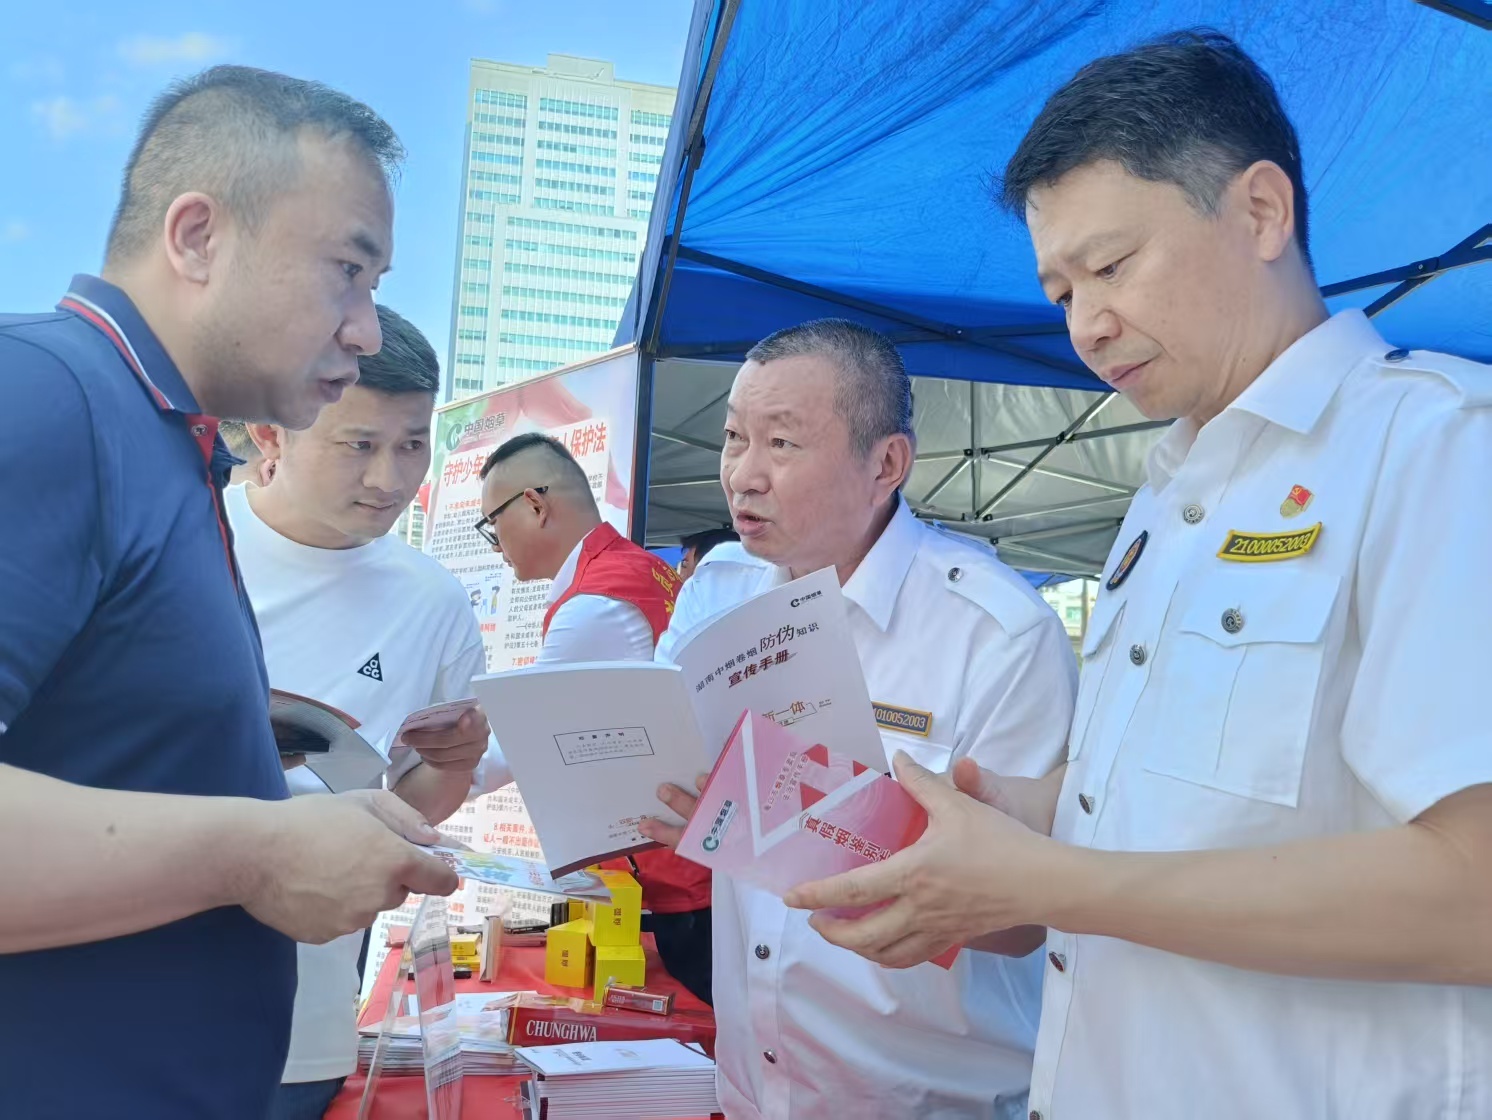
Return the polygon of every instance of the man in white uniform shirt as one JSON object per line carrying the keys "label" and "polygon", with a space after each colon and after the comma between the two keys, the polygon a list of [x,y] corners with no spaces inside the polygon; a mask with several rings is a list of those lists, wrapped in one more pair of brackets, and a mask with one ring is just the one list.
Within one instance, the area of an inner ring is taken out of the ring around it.
{"label": "man in white uniform shirt", "polygon": [[[302,433],[257,423],[248,428],[273,469],[270,484],[231,487],[225,498],[244,581],[259,623],[271,686],[326,702],[359,719],[363,736],[385,751],[408,713],[438,702],[469,696],[470,679],[486,670],[479,628],[462,587],[446,569],[388,533],[415,496],[430,463],[429,432],[439,373],[436,356],[418,329],[381,305],[382,350],[359,360],[359,381]],[[289,1055],[273,1120],[319,1117],[356,1062],[355,1003],[359,989],[357,962],[364,935],[358,932],[320,946],[299,945],[299,975]],[[454,730],[413,735],[394,750],[388,785],[437,824],[461,806],[489,739],[486,721],[479,711],[468,713]],[[325,787],[307,768],[297,767],[285,775],[293,795],[326,793]]]}
{"label": "man in white uniform shirt", "polygon": [[1031,1090],[1031,1120],[1147,1117],[1156,1120],[1484,1120],[1492,1114],[1492,743],[1487,724],[1485,636],[1492,631],[1492,597],[1468,589],[1466,573],[1492,551],[1492,369],[1457,357],[1393,348],[1356,309],[1328,317],[1307,256],[1307,206],[1297,139],[1268,78],[1235,44],[1217,35],[1184,33],[1090,65],[1050,99],[1006,169],[1006,202],[1026,216],[1045,292],[1066,311],[1073,344],[1089,366],[1150,416],[1179,418],[1157,446],[1111,556],[1083,649],[1084,669],[1066,768],[1040,784],[985,779],[985,794],[1011,816],[918,777],[932,820],[922,842],[876,868],[813,885],[791,900],[807,907],[896,900],[863,921],[814,920],[827,937],[889,964],[907,965],[971,935],[1032,922],[1049,926],[1044,1002]]}
{"label": "man in white uniform shirt", "polygon": [[[775,585],[830,565],[836,567],[847,602],[851,628],[888,750],[905,750],[938,772],[967,757],[1011,773],[1040,777],[1059,762],[1075,688],[1076,669],[1064,627],[1038,595],[984,544],[936,531],[917,520],[899,494],[914,461],[910,381],[893,344],[873,331],[843,320],[820,320],[779,332],[752,348],[733,386],[727,410],[721,478],[741,541],[712,549],[685,585],[658,657],[710,618]],[[763,891],[718,875],[715,879],[714,990],[720,1101],[728,1118],[894,1120],[1024,1116],[1041,970],[1039,956],[1018,960],[965,951],[948,971],[931,964],[904,973],[882,969],[824,941],[800,914]],[[687,817],[694,798],[667,786],[666,803]],[[678,831],[655,821],[646,826],[655,839],[676,843]]]}

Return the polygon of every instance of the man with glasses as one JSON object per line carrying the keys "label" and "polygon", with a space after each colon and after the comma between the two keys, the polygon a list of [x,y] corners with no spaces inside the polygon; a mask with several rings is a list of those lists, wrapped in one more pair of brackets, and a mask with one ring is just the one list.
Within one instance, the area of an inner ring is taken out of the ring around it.
{"label": "man with glasses", "polygon": [[[529,432],[503,443],[482,467],[484,514],[475,529],[510,563],[518,580],[552,579],[538,663],[652,660],[657,639],[668,627],[681,578],[666,563],[621,535],[602,519],[586,474],[559,440]],[[665,968],[699,998],[710,1000],[710,872],[665,850],[639,853],[631,863],[644,888],[644,904]],[[475,792],[489,792],[512,778],[497,751],[491,751],[478,771]]]}

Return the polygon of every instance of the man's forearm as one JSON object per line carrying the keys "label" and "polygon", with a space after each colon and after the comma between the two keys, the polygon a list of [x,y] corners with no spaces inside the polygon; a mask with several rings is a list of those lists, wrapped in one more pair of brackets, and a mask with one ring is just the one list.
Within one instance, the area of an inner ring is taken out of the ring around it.
{"label": "man's forearm", "polygon": [[460,809],[470,794],[472,777],[468,770],[439,770],[422,762],[409,770],[393,788],[397,796],[417,810],[430,822],[438,825]]}
{"label": "man's forearm", "polygon": [[1258,971],[1329,978],[1492,985],[1492,796],[1492,785],[1462,790],[1408,825],[1269,848],[1175,853],[1122,853],[1064,847],[1055,854],[1036,918],[1067,932],[1110,936],[1179,954]]}
{"label": "man's forearm", "polygon": [[264,804],[249,799],[196,797],[103,790],[76,785],[0,764],[0,895],[13,901],[0,910],[0,952],[19,952],[102,940],[153,928],[206,910],[237,903],[246,895],[261,832]]}

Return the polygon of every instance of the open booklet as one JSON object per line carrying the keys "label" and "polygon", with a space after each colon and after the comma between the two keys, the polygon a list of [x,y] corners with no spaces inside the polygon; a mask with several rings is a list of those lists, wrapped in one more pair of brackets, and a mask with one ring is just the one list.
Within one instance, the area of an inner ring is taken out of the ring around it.
{"label": "open booklet", "polygon": [[[679,855],[780,896],[797,885],[880,862],[915,842],[927,828],[927,812],[897,781],[817,743],[807,742],[770,720],[748,713],[742,715],[711,775],[677,849]],[[934,961],[949,968],[959,949],[950,949]],[[842,910],[837,916],[856,917],[865,910]]]}
{"label": "open booklet", "polygon": [[879,773],[889,769],[834,571],[826,569],[767,591],[721,615],[688,636],[675,653],[676,665],[630,662],[538,666],[477,678],[473,683],[524,798],[552,874],[559,875],[604,859],[653,847],[637,829],[643,816],[671,817],[656,795],[666,781],[693,790],[696,777],[710,769],[744,710],[759,713]]}
{"label": "open booklet", "polygon": [[272,690],[270,700],[270,719],[277,746],[282,755],[304,755],[306,767],[334,793],[380,787],[387,762],[381,753],[358,733],[359,722],[348,714],[319,701],[281,690]]}

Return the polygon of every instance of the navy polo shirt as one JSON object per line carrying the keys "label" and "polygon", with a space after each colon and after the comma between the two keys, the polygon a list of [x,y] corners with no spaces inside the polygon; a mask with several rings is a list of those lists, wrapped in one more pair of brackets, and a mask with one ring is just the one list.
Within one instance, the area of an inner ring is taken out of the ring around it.
{"label": "navy polo shirt", "polygon": [[[268,720],[268,688],[257,631],[233,558],[220,498],[232,459],[164,349],[124,293],[99,279],[78,276],[55,314],[0,319],[0,762],[94,788],[280,800],[288,794]],[[286,1058],[296,978],[294,943],[234,907],[217,909],[138,934],[61,949],[0,955],[0,987],[10,1025],[0,1046],[0,1115],[34,1117],[264,1118]]]}

